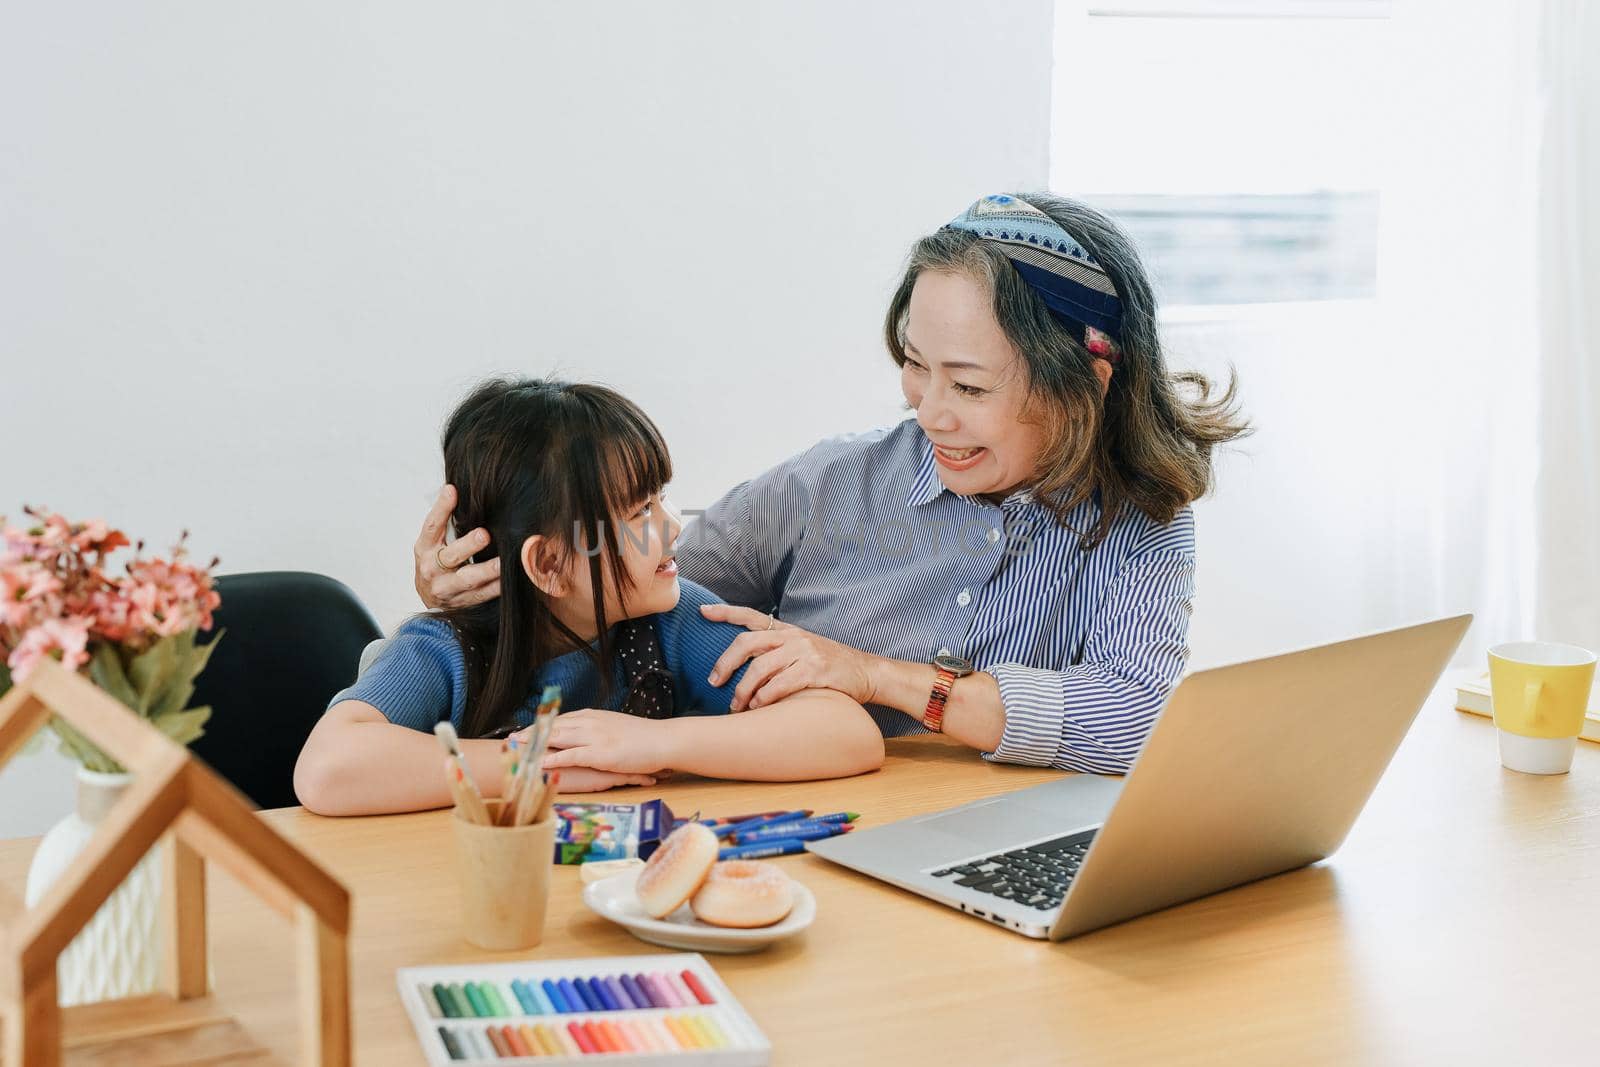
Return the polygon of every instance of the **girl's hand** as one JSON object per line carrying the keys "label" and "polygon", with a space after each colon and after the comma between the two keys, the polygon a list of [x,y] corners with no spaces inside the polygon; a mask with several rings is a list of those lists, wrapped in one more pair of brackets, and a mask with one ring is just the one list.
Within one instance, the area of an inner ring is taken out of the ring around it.
{"label": "girl's hand", "polygon": [[838,691],[863,704],[872,702],[875,692],[871,671],[874,656],[783,622],[773,623],[770,616],[745,607],[726,604],[704,604],[700,610],[710,620],[745,626],[750,632],[737,637],[717,661],[707,681],[719,686],[747,660],[752,662],[735,690],[730,710],[734,712],[765,706],[805,689],[824,688]]}
{"label": "girl's hand", "polygon": [[634,785],[650,786],[655,784],[655,778],[647,775],[624,774],[584,767],[570,767],[563,770],[559,783],[559,796],[570,794],[600,792],[614,787]]}
{"label": "girl's hand", "polygon": [[431,609],[465,607],[495,598],[500,594],[498,557],[482,563],[466,565],[474,555],[488,546],[490,539],[486,530],[478,527],[452,542],[446,541],[446,530],[457,499],[455,487],[445,484],[427,516],[414,546],[414,586],[423,603]]}
{"label": "girl's hand", "polygon": [[[652,720],[617,712],[597,709],[584,709],[558,715],[552,729],[549,746],[553,751],[545,757],[544,768],[589,768],[623,774],[654,776],[670,764],[665,720]],[[566,789],[566,775],[564,771],[561,788]]]}

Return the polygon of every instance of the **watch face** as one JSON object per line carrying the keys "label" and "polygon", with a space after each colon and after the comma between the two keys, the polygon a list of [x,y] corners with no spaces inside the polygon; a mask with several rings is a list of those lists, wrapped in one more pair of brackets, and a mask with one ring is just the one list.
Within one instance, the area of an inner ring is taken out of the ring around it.
{"label": "watch face", "polygon": [[971,661],[952,655],[938,655],[932,660],[932,664],[938,669],[950,671],[958,677],[966,676],[974,671]]}

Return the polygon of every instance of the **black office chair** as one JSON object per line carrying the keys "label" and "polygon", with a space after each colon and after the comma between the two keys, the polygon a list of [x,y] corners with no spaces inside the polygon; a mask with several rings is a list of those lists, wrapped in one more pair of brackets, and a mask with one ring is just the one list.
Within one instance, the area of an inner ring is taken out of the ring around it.
{"label": "black office chair", "polygon": [[302,745],[333,695],[355,679],[362,649],[382,634],[375,620],[349,588],[329,577],[307,572],[275,571],[218,576],[215,585],[221,597],[212,632],[227,630],[198,679],[191,706],[210,705],[213,713],[192,750],[263,809],[296,805],[292,771]]}

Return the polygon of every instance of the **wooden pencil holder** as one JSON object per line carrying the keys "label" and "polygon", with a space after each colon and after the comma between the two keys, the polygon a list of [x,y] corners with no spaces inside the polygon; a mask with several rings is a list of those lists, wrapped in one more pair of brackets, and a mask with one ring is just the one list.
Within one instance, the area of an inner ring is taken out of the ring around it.
{"label": "wooden pencil holder", "polygon": [[[464,819],[459,808],[452,811],[463,914],[463,928],[466,939],[476,946],[495,952],[532,948],[542,941],[554,854],[555,815],[551,815],[542,822],[518,827],[483,825]],[[486,801],[492,817],[498,817],[501,801]]]}

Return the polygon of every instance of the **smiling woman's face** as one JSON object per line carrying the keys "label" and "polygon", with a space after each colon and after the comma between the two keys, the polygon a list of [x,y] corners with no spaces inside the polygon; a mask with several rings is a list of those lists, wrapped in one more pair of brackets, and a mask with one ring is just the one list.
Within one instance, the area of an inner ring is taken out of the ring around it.
{"label": "smiling woman's face", "polygon": [[1006,495],[1032,483],[1038,472],[1047,437],[1036,418],[1024,418],[1028,391],[1026,370],[994,316],[990,295],[980,283],[963,274],[923,271],[917,278],[910,299],[904,335],[905,361],[901,369],[902,390],[926,436],[933,442],[940,482],[957,495]]}

